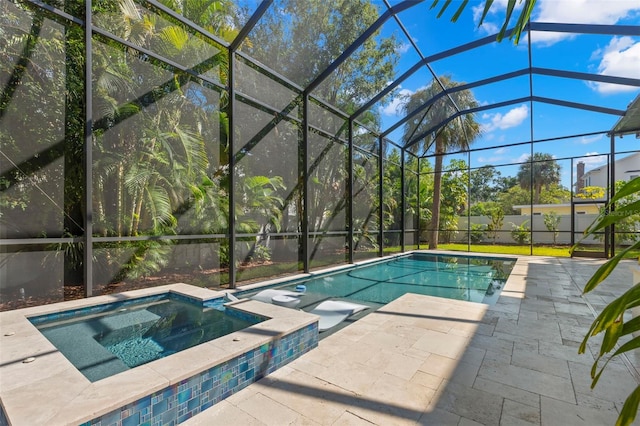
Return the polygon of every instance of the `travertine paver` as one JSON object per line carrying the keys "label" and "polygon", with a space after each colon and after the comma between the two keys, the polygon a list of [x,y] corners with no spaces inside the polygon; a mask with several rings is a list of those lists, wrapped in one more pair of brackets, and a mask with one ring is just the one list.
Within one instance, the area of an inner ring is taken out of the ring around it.
{"label": "travertine paver", "polygon": [[458,426],[489,425],[613,425],[624,399],[637,384],[638,372],[627,366],[640,364],[640,360],[631,354],[628,362],[614,362],[604,374],[595,390],[591,390],[589,373],[599,342],[590,343],[587,353],[578,355],[578,347],[596,314],[607,303],[626,290],[631,282],[631,274],[624,262],[596,292],[583,297],[580,289],[602,261],[530,257],[519,260],[498,302],[493,306],[408,294],[321,341],[318,348],[264,379],[188,421],[187,425],[221,424],[368,425],[454,425]]}

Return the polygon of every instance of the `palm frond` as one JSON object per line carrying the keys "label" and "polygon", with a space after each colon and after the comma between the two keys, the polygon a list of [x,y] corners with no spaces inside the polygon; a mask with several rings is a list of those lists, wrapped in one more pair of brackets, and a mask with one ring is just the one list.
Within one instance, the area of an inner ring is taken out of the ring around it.
{"label": "palm frond", "polygon": [[[528,23],[537,0],[508,0],[506,7],[506,15],[503,24],[496,37],[497,41],[501,41],[504,37],[509,29],[509,24],[514,13],[518,3],[525,3],[520,13],[512,33],[509,38],[514,40],[515,45],[519,43],[522,34],[525,30]],[[481,17],[479,21],[479,26],[483,25],[494,3],[494,0],[485,0],[485,2]],[[452,23],[457,21],[468,4],[468,0],[462,0],[451,18]],[[446,0],[437,15],[438,18],[442,17],[452,2],[451,0]],[[437,7],[439,0],[432,0],[431,10]]]}
{"label": "palm frond", "polygon": [[149,213],[154,229],[158,229],[164,226],[171,226],[175,224],[176,220],[172,213],[170,198],[166,190],[159,186],[145,186],[145,194],[147,201],[145,206]]}
{"label": "palm frond", "polygon": [[165,49],[172,52],[181,52],[189,42],[189,35],[182,27],[176,26],[170,26],[164,28],[159,32],[158,37],[164,44]]}

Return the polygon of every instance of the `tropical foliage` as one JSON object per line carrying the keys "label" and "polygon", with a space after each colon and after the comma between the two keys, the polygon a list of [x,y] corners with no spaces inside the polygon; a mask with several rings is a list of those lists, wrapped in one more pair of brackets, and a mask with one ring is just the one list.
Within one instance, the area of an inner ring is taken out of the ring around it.
{"label": "tropical foliage", "polygon": [[[512,17],[518,4],[524,3],[513,29],[513,32],[509,35],[509,39],[513,39],[515,44],[519,43],[522,33],[527,25],[532,12],[537,0],[509,0],[506,4],[506,16],[502,25],[497,35],[497,40],[501,41],[507,34]],[[494,0],[485,0],[483,9],[479,24],[482,25],[484,21],[491,11]],[[456,22],[468,4],[468,1],[463,1],[458,4],[457,9],[451,18],[452,22]],[[443,15],[452,2],[450,0],[443,2],[439,12],[438,17]],[[441,0],[433,0],[431,8],[436,8]]]}
{"label": "tropical foliage", "polygon": [[549,232],[552,232],[553,238],[553,243],[555,246],[559,233],[559,226],[561,221],[561,217],[554,211],[543,214],[543,219],[545,226]]}
{"label": "tropical foliage", "polygon": [[[448,76],[442,76],[437,80],[433,80],[427,88],[418,91],[406,97],[402,107],[405,114],[413,114],[413,118],[407,122],[404,129],[403,140],[409,150],[421,155],[433,146],[434,164],[434,184],[431,220],[429,232],[429,249],[437,248],[440,228],[444,224],[444,230],[448,233],[450,225],[441,223],[440,216],[443,176],[442,177],[444,155],[449,152],[468,150],[474,139],[480,135],[481,129],[473,114],[466,114],[458,119],[448,122],[453,107],[448,98],[437,96],[443,91],[442,87],[452,88],[464,84],[455,82]],[[450,94],[455,104],[462,110],[471,109],[478,105],[470,90],[460,90]],[[414,113],[429,104],[434,98],[437,99],[424,113],[416,114]]]}
{"label": "tropical foliage", "polygon": [[[149,276],[177,264],[188,265],[181,253],[201,251],[192,257],[220,267],[229,266],[230,253],[235,252],[238,261],[275,258],[269,250],[279,247],[297,259],[300,248],[281,239],[269,240],[272,233],[301,231],[305,211],[316,249],[331,238],[325,234],[335,231],[347,232],[348,180],[349,163],[346,137],[346,121],[312,100],[309,113],[320,132],[310,131],[308,151],[303,150],[298,115],[302,97],[239,56],[235,58],[237,91],[253,95],[263,103],[237,96],[235,129],[230,127],[228,92],[230,59],[226,47],[202,35],[157,8],[129,0],[93,2],[94,23],[102,33],[115,35],[129,44],[125,45],[97,32],[93,34],[92,74],[92,232],[97,242],[94,247],[95,281],[101,284],[124,279]],[[84,235],[84,117],[84,29],[72,23],[56,24],[56,18],[42,9],[2,1],[2,36],[7,42],[0,51],[2,80],[7,82],[0,99],[3,123],[0,133],[3,157],[16,163],[0,175],[0,220],[3,224],[3,238],[74,237]],[[337,4],[317,1],[312,8],[293,1],[281,5],[293,18],[286,23],[300,35],[312,28],[333,37],[329,42],[310,35],[299,39],[300,52],[288,52],[291,61],[304,57],[310,71],[322,69],[378,17],[371,2]],[[334,75],[328,77],[314,94],[352,112],[355,98],[371,97],[390,81],[397,58],[395,38],[376,35]],[[354,138],[357,145],[353,159],[353,212],[356,247],[365,250],[377,243],[379,178],[375,154],[379,150],[375,139],[360,131]],[[227,41],[233,40],[250,13],[230,1],[164,0],[163,5]],[[239,48],[257,56],[279,52],[277,14],[263,20]],[[82,281],[82,244],[67,244],[65,268],[75,270]],[[375,128],[378,120],[373,112],[361,115],[360,122]],[[36,123],[23,111],[34,104],[41,109]],[[232,221],[237,238],[235,248],[227,245]],[[308,182],[303,181],[303,155],[308,155]],[[296,73],[301,63],[289,62],[287,72]],[[303,206],[302,189],[308,189],[308,206]],[[284,109],[277,116],[263,104]],[[235,149],[230,151],[229,138],[235,136]],[[83,16],[82,5],[78,4],[77,16]],[[336,246],[344,251],[345,238]],[[310,72],[303,84],[316,77]]]}
{"label": "tropical foliage", "polygon": [[542,189],[548,190],[552,184],[559,184],[561,167],[554,159],[552,155],[547,153],[534,153],[533,156],[529,156],[525,163],[521,164],[518,171],[517,178],[522,189],[529,190],[533,190],[533,204],[540,204]]}
{"label": "tropical foliage", "polygon": [[519,225],[514,224],[516,223],[511,223],[512,228],[511,233],[512,238],[520,245],[529,244],[531,240],[531,235],[529,227],[527,225],[528,221],[526,220]]}
{"label": "tropical foliage", "polygon": [[499,207],[495,207],[489,210],[488,215],[490,219],[490,222],[487,226],[487,234],[492,240],[494,245],[499,232],[502,228],[505,214],[503,209]]}
{"label": "tropical foliage", "polygon": [[[604,336],[591,371],[592,387],[596,386],[609,362],[622,355],[640,348],[640,335],[633,335],[640,330],[640,317],[630,316],[630,310],[640,305],[640,283],[633,283],[630,289],[606,306],[592,324],[579,349],[580,353],[585,353],[589,339],[604,332]],[[603,230],[610,225],[614,226],[640,211],[640,178],[636,178],[620,186],[616,194],[611,200],[608,206],[587,230],[587,236]],[[585,294],[592,291],[607,278],[629,252],[640,249],[640,240],[636,239],[633,243],[610,259],[599,268],[586,284],[584,290]],[[640,401],[640,385],[627,397],[616,424],[622,426],[630,425],[635,419]],[[625,198],[636,200],[616,209],[614,214],[609,214],[611,207]]]}

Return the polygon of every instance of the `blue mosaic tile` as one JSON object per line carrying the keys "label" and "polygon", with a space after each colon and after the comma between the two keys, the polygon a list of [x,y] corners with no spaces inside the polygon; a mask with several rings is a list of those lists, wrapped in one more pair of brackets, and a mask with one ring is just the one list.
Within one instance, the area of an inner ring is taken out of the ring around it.
{"label": "blue mosaic tile", "polygon": [[173,423],[174,425],[177,418],[177,409],[173,409],[166,412],[162,415],[162,423],[165,424],[169,424]]}
{"label": "blue mosaic tile", "polygon": [[164,390],[163,391],[162,398],[164,399],[168,399],[175,394],[175,393],[172,387],[169,387]]}
{"label": "blue mosaic tile", "polygon": [[151,404],[151,399],[152,398],[148,397],[138,401],[135,406],[134,411],[144,411],[144,410],[149,408]]}
{"label": "blue mosaic tile", "polygon": [[274,371],[318,345],[318,333],[317,322],[275,341],[250,350],[234,359],[201,372],[177,384],[168,387],[94,420],[91,424],[96,425],[102,420],[102,425],[106,425],[105,421],[115,420],[112,424],[116,426],[124,426],[135,421],[142,422],[149,425],[175,425],[210,407],[216,403],[228,397],[264,376]]}
{"label": "blue mosaic tile", "polygon": [[205,392],[211,389],[213,385],[213,380],[210,378],[206,378],[201,384],[200,389],[201,387],[201,392]]}
{"label": "blue mosaic tile", "polygon": [[122,426],[138,426],[140,423],[140,413],[138,412],[134,412],[129,416],[123,419],[122,422]]}
{"label": "blue mosaic tile", "polygon": [[101,418],[102,422],[101,422],[100,426],[106,426],[117,425],[121,422],[121,417],[120,412],[116,411],[114,412],[109,413]]}
{"label": "blue mosaic tile", "polygon": [[187,387],[192,389],[199,388],[202,380],[200,376],[192,376],[186,383]]}
{"label": "blue mosaic tile", "polygon": [[199,410],[201,399],[198,397],[196,397],[188,401],[187,406],[188,411],[191,412],[196,411],[194,410]]}
{"label": "blue mosaic tile", "polygon": [[154,417],[168,410],[168,404],[166,399],[154,404],[154,405],[152,409],[152,414]]}
{"label": "blue mosaic tile", "polygon": [[178,417],[177,422],[178,424],[183,422],[191,418],[192,417],[192,413],[187,413],[183,415]]}
{"label": "blue mosaic tile", "polygon": [[228,315],[254,324],[262,322],[269,318],[263,316],[251,313],[246,312],[236,309],[232,307],[227,307],[224,312]]}

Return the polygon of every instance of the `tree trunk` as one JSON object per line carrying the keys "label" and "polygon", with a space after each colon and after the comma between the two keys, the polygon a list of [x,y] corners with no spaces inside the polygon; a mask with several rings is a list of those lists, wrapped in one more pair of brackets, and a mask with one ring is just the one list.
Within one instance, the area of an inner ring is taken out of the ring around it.
{"label": "tree trunk", "polygon": [[434,175],[434,187],[431,224],[430,225],[429,249],[437,249],[438,244],[439,224],[441,197],[441,179],[443,159],[443,151],[442,144],[439,137],[436,140]]}

